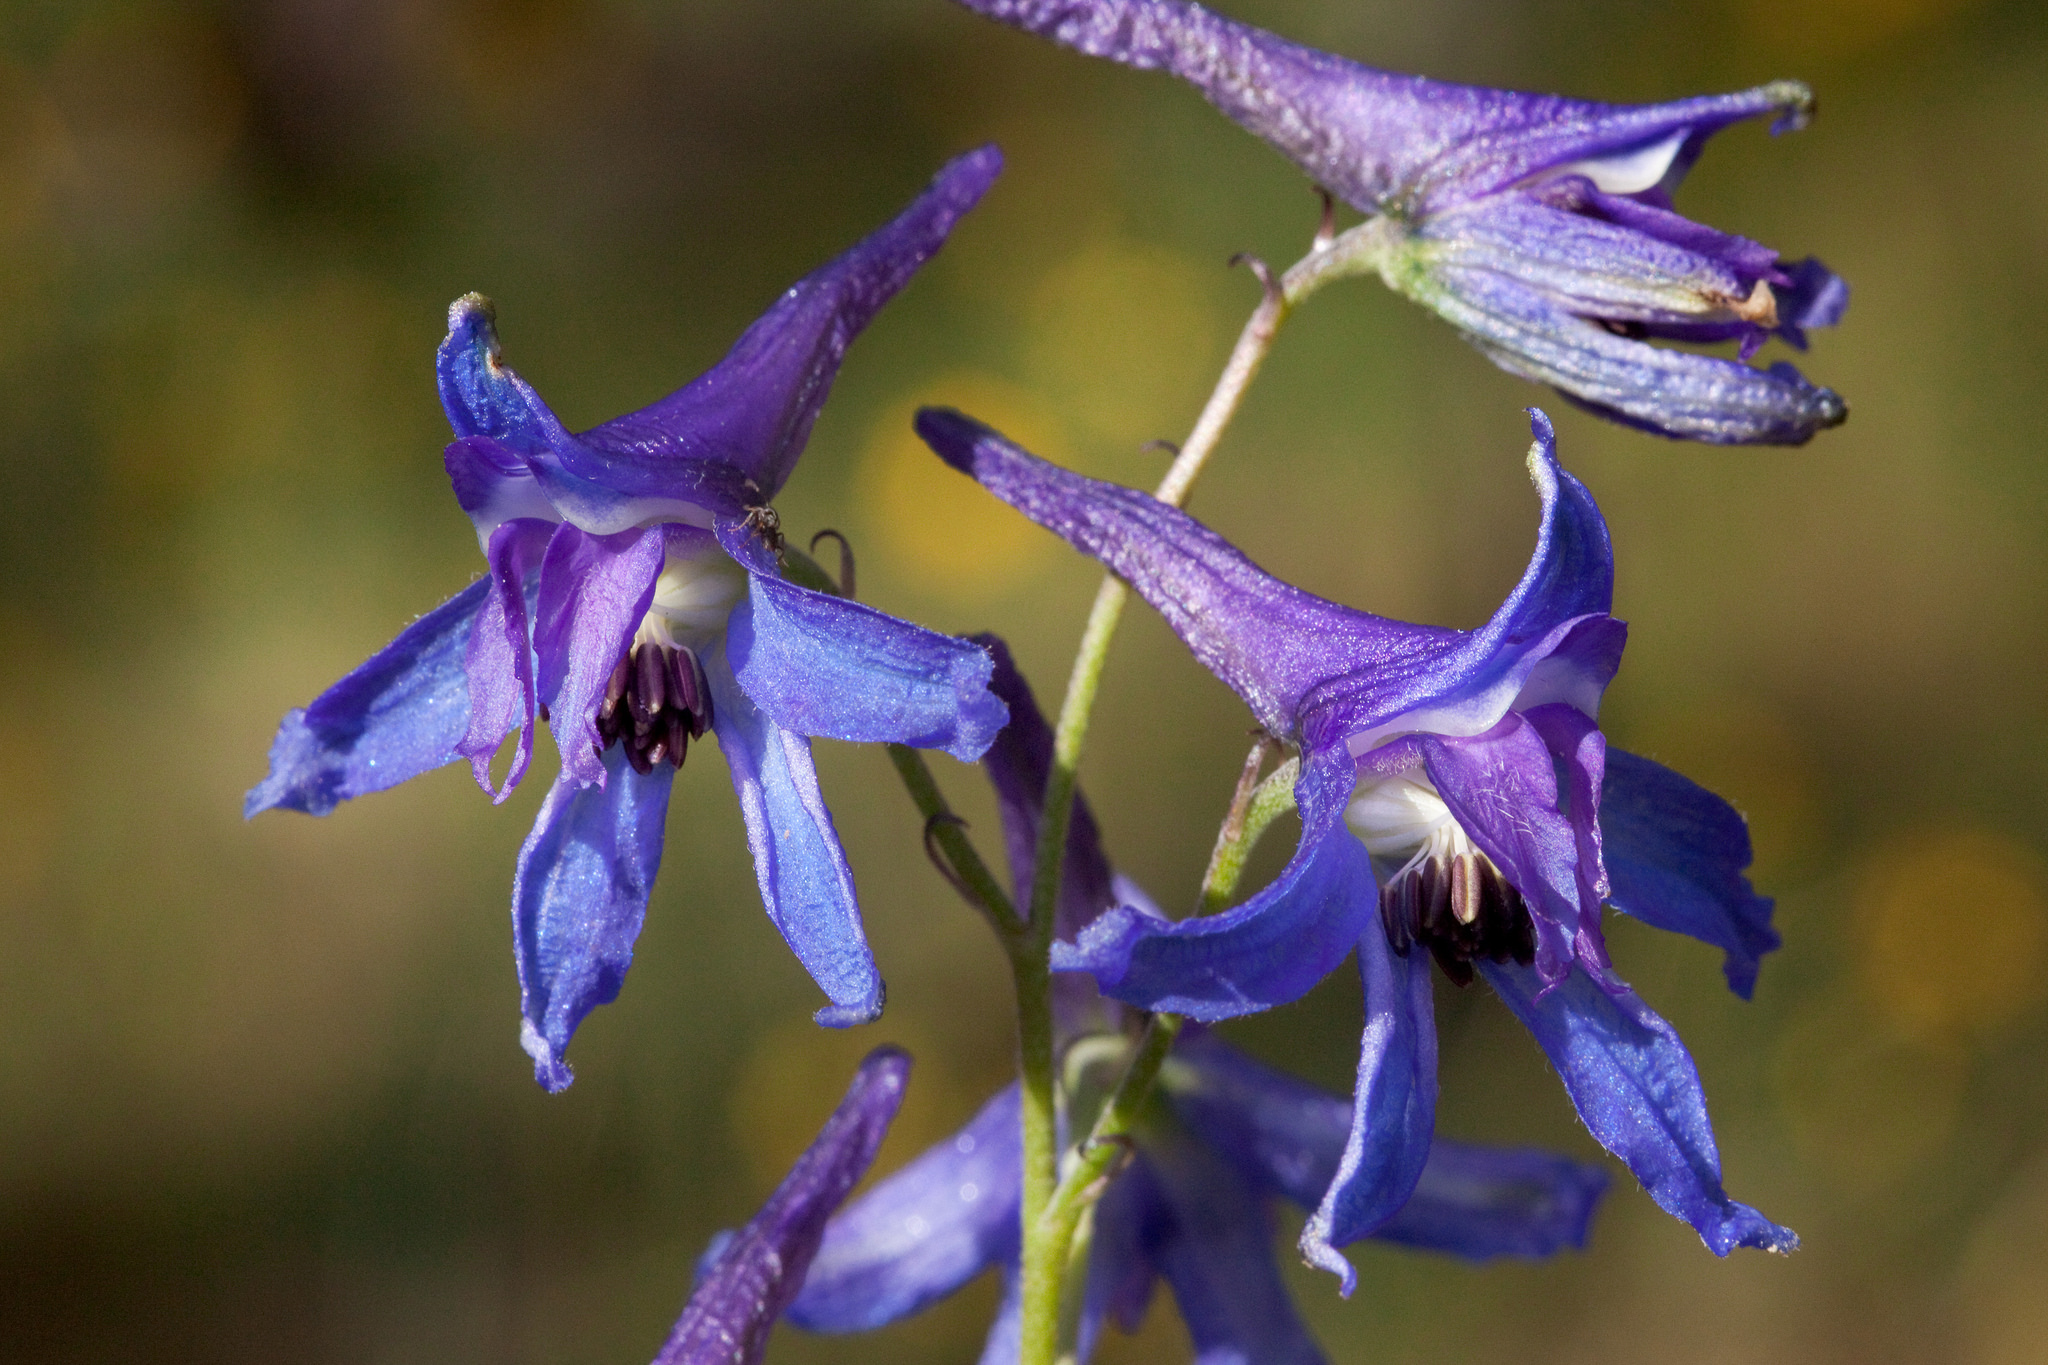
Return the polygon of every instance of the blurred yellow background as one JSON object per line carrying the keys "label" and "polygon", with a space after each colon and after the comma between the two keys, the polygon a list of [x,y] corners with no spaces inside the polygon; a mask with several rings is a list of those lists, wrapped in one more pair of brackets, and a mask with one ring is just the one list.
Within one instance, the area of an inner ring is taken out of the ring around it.
{"label": "blurred yellow background", "polygon": [[[1232,252],[1291,261],[1315,229],[1316,201],[1296,171],[1175,85],[1061,52],[933,0],[18,0],[0,17],[0,1032],[0,1357],[13,1362],[644,1361],[663,1337],[709,1234],[748,1216],[872,1044],[906,1043],[919,1063],[885,1169],[967,1116],[1009,1069],[1006,977],[984,932],[922,862],[914,819],[880,751],[818,746],[891,998],[881,1024],[843,1036],[809,1027],[817,994],[761,915],[723,764],[707,749],[680,778],[662,873],[626,991],[578,1034],[574,1088],[543,1096],[520,1052],[506,908],[512,860],[550,773],[496,810],[455,767],[317,820],[238,817],[278,721],[482,567],[444,478],[431,360],[450,298],[492,294],[510,359],[576,427],[645,403],[701,371],[785,285],[895,211],[950,153],[998,139],[1010,170],[944,254],[859,342],[781,508],[793,532],[836,526],[858,549],[864,599],[945,630],[1000,629],[1045,694],[1057,693],[1095,575],[924,454],[906,429],[918,402],[958,404],[1096,475],[1149,485],[1184,432],[1257,289]],[[1585,1255],[1484,1269],[1373,1247],[1356,1298],[1290,1268],[1299,1303],[1335,1361],[2048,1361],[2048,708],[2048,450],[2048,12],[2027,0],[1427,0],[1413,5],[1231,0],[1231,13],[1371,62],[1456,79],[1634,101],[1806,77],[1824,111],[1811,131],[1775,141],[1751,125],[1718,137],[1679,199],[1690,215],[1839,269],[1855,304],[1801,366],[1849,398],[1853,420],[1801,451],[1686,448],[1606,426],[1495,370],[1435,320],[1366,282],[1327,291],[1292,324],[1192,506],[1273,570],[1334,598],[1415,620],[1476,624],[1515,579],[1535,533],[1521,407],[1540,402],[1612,522],[1631,649],[1604,716],[1611,737],[1711,784],[1748,813],[1785,940],[1747,1006],[1724,992],[1714,952],[1620,922],[1616,963],[1690,1041],[1709,1087],[1731,1190],[1803,1234],[1797,1256],[1715,1259],[1620,1172]],[[1188,902],[1242,752],[1247,717],[1147,613],[1135,612],[1113,658],[1086,776],[1114,854],[1168,906]],[[1534,1046],[1490,998],[1444,992],[1444,1131],[1596,1154]],[[1303,1003],[1230,1029],[1244,1044],[1345,1089],[1357,1049],[1357,989],[1343,972]],[[777,1338],[772,1361],[971,1360],[994,1299],[990,1285],[872,1339]],[[1112,1339],[1109,1360],[1171,1359],[1186,1346],[1163,1296],[1139,1340]],[[940,759],[941,776],[997,851],[976,775]]]}

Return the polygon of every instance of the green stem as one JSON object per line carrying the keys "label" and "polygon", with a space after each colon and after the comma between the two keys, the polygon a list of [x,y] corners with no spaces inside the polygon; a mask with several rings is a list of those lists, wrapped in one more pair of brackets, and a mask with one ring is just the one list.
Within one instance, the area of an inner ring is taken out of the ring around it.
{"label": "green stem", "polygon": [[[1045,1340],[1040,1360],[1050,1365],[1056,1343],[1061,1265],[1041,1239],[1030,1236],[1051,1199],[1056,1181],[1058,1151],[1057,1144],[1056,1033],[1051,976],[1045,954],[1033,952],[1028,933],[1010,949],[1019,1021],[1019,1060],[1022,1121],[1022,1195],[1021,1225],[1023,1229],[1022,1268],[1026,1293],[1035,1285],[1050,1286],[1039,1290]],[[1025,1321],[1026,1360],[1030,1360],[1031,1319]]]}
{"label": "green stem", "polygon": [[[1086,1215],[1107,1187],[1119,1159],[1130,1149],[1130,1136],[1185,1020],[1178,1015],[1160,1013],[1149,1015],[1140,1039],[1114,1092],[1099,1112],[1086,1140],[1080,1144],[1040,1217],[1039,1237],[1025,1239],[1033,1253],[1047,1258],[1047,1272],[1060,1267],[1071,1281],[1074,1238]],[[1222,907],[1234,895],[1250,852],[1277,817],[1294,807],[1293,787],[1299,761],[1289,760],[1260,782],[1259,770],[1278,745],[1263,733],[1249,752],[1201,888],[1203,914]]]}
{"label": "green stem", "polygon": [[[1240,841],[1253,798],[1258,788],[1260,771],[1277,745],[1261,728],[1254,731],[1256,739],[1244,762],[1227,816],[1220,828],[1202,884],[1204,901],[1221,872],[1226,853]],[[1197,914],[1207,913],[1213,907],[1198,903]]]}
{"label": "green stem", "polygon": [[[1106,576],[1091,607],[1055,729],[1053,761],[1039,826],[1033,892],[1025,933],[1012,943],[1012,962],[1018,990],[1024,1172],[1022,1179],[1022,1308],[1020,1365],[1054,1365],[1058,1348],[1059,1297],[1073,1220],[1049,1217],[1057,1192],[1057,1104],[1049,964],[1054,918],[1080,761],[1108,652],[1130,594],[1121,581]],[[1181,506],[1223,436],[1291,310],[1327,281],[1360,270],[1352,244],[1375,219],[1331,241],[1320,237],[1310,254],[1277,280],[1261,262],[1251,262],[1264,287],[1263,297],[1244,328],[1209,399],[1153,496],[1171,505]],[[1162,1060],[1180,1023],[1161,1024],[1156,1016],[1146,1031]],[[1157,1063],[1136,1093],[1149,1091]]]}
{"label": "green stem", "polygon": [[1086,1140],[1076,1150],[1075,1159],[1062,1176],[1043,1215],[1045,1253],[1064,1259],[1082,1215],[1102,1194],[1112,1167],[1128,1148],[1128,1138],[1184,1022],[1183,1016],[1161,1013],[1149,1015],[1135,1051],[1111,1098],[1104,1104]]}
{"label": "green stem", "polygon": [[1295,809],[1294,787],[1299,767],[1299,760],[1290,758],[1251,791],[1233,830],[1227,822],[1218,839],[1203,886],[1199,913],[1210,914],[1222,909],[1234,896],[1248,858],[1268,827],[1280,816]]}
{"label": "green stem", "polygon": [[1011,949],[1019,1018],[1022,1143],[1022,1308],[1020,1365],[1054,1365],[1058,1346],[1059,1302],[1068,1238],[1055,1241],[1041,1231],[1056,1187],[1058,1158],[1055,1035],[1049,961],[1068,828],[1073,808],[1079,760],[1108,651],[1129,593],[1120,582],[1106,577],[1096,597],[1074,665],[1054,737],[1053,760],[1039,829],[1031,906],[1027,927]]}

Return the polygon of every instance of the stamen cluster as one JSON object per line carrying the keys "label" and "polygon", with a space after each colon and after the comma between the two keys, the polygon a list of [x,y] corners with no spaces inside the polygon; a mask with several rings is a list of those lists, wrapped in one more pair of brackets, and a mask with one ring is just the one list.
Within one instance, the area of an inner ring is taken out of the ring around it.
{"label": "stamen cluster", "polygon": [[614,667],[595,718],[600,753],[615,743],[623,744],[628,762],[643,775],[665,760],[678,770],[684,763],[689,739],[702,737],[713,721],[709,686],[695,652],[686,647],[672,647],[653,642],[639,642],[630,647]]}
{"label": "stamen cluster", "polygon": [[1468,851],[1455,854],[1424,856],[1392,878],[1381,889],[1379,913],[1391,948],[1404,958],[1415,944],[1428,948],[1447,977],[1460,987],[1470,984],[1474,975],[1472,961],[1482,958],[1496,962],[1533,963],[1535,953],[1534,928],[1525,900],[1483,853]]}

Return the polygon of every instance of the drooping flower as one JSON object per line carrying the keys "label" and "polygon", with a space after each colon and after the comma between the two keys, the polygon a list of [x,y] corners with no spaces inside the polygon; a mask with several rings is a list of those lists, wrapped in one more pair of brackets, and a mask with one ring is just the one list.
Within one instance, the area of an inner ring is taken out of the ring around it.
{"label": "drooping flower", "polygon": [[[1773,131],[1802,128],[1815,108],[1809,88],[1791,81],[1662,104],[1626,106],[1457,85],[1378,70],[1292,43],[1181,0],[960,0],[972,9],[1091,55],[1181,76],[1238,124],[1277,147],[1328,190],[1374,220],[1351,244],[1390,287],[1441,314],[1505,370],[1555,387],[1573,401],[1621,422],[1665,435],[1717,443],[1800,443],[1845,419],[1848,408],[1834,391],[1811,385],[1786,361],[1761,370],[1744,364],[1771,335],[1804,350],[1806,329],[1836,323],[1847,306],[1847,285],[1812,258],[1790,263],[1760,243],[1692,222],[1675,211],[1671,196],[1714,133],[1738,121],[1774,114]],[[1740,361],[1650,346],[1646,339],[1740,343]]]}
{"label": "drooping flower", "polygon": [[715,732],[739,798],[763,900],[776,927],[831,1001],[817,1021],[836,1027],[874,1019],[884,992],[863,932],[852,878],[816,777],[810,737],[937,747],[970,762],[986,748],[1006,717],[986,686],[991,666],[983,650],[789,580],[771,499],[791,473],[851,340],[931,255],[1001,170],[1001,154],[990,146],[952,161],[899,217],[786,292],[713,369],[656,404],[573,435],[501,358],[492,306],[476,294],[456,301],[438,361],[441,395],[456,436],[444,458],[459,503],[474,521],[489,571],[279,727],[266,779],[247,795],[246,816],[279,806],[318,815],[462,757],[488,792],[492,759],[508,732],[519,736],[498,801],[525,775],[539,719],[553,729],[563,765],[516,863],[512,910],[526,1049],[545,1088],[558,1091],[573,1079],[562,1054],[581,1019],[619,992],[659,864],[669,791],[690,741]]}
{"label": "drooping flower", "polygon": [[1696,1069],[1678,1037],[1611,969],[1601,930],[1602,904],[1723,948],[1730,987],[1747,997],[1762,954],[1778,945],[1766,901],[1743,876],[1751,854],[1742,818],[1713,795],[1650,761],[1608,749],[1596,721],[1600,697],[1619,665],[1626,628],[1611,616],[1612,558],[1605,524],[1588,491],[1557,464],[1549,421],[1536,411],[1528,467],[1545,506],[1536,552],[1519,584],[1488,623],[1471,631],[1407,624],[1341,606],[1271,578],[1210,529],[1146,494],[1059,470],[955,411],[924,409],[917,430],[951,464],[1108,567],[1161,612],[1201,663],[1241,695],[1270,734],[1299,746],[1300,846],[1283,873],[1240,906],[1213,916],[1171,922],[1135,902],[1118,907],[1054,950],[1054,968],[1090,972],[1106,995],[1133,1005],[1214,1021],[1295,1000],[1356,949],[1367,1010],[1350,1145],[1303,1239],[1306,1255],[1351,1280],[1334,1246],[1370,1231],[1403,1206],[1429,1154],[1437,1091],[1430,959],[1460,984],[1482,974],[1548,1053],[1585,1123],[1666,1210],[1690,1223],[1718,1255],[1740,1245],[1788,1251],[1797,1237],[1727,1195]]}
{"label": "drooping flower", "polygon": [[[1086,1361],[1107,1319],[1134,1331],[1158,1279],[1170,1284],[1202,1361],[1318,1362],[1321,1355],[1294,1310],[1274,1260],[1268,1206],[1276,1196],[1313,1209],[1337,1173],[1350,1128],[1350,1103],[1262,1064],[1197,1028],[1182,1035],[1162,1072],[1158,1097],[1136,1132],[1132,1160],[1115,1176],[1094,1214],[1077,1357]],[[1021,1152],[1018,1092],[1014,1084],[992,1099],[960,1130],[882,1181],[832,1220],[789,1319],[821,1333],[871,1330],[914,1314],[992,1268],[1004,1277],[1006,1296],[982,1357],[983,1365],[1005,1365],[1018,1359],[1018,1262]],[[1371,1235],[1379,1239],[1482,1261],[1503,1255],[1537,1257],[1582,1246],[1606,1179],[1598,1169],[1533,1149],[1490,1147],[1438,1138],[1408,1203]],[[982,760],[996,792],[1013,877],[1022,892],[1034,872],[1036,830],[1052,753],[1052,733],[999,639],[983,636],[997,662],[992,687],[1010,707],[1011,723]],[[1072,1109],[1112,1084],[1128,1049],[1127,1012],[1097,994],[1086,976],[1072,976],[1055,1002]],[[1084,799],[1073,812],[1058,915],[1060,931],[1078,930],[1115,904],[1143,900],[1143,892],[1111,871]]]}
{"label": "drooping flower", "polygon": [[698,1283],[653,1365],[754,1365],[762,1359],[772,1327],[800,1289],[831,1216],[869,1167],[902,1101],[911,1061],[900,1049],[883,1046],[864,1058],[844,1098],[759,1212],[739,1231],[722,1236],[702,1260]]}

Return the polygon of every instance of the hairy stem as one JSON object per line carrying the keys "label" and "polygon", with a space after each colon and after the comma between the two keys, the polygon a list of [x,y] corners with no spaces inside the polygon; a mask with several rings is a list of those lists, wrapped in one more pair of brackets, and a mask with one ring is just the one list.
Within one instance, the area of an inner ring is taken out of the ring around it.
{"label": "hairy stem", "polygon": [[[1100,1111],[1086,1140],[1081,1143],[1042,1214],[1041,1254],[1065,1264],[1079,1223],[1104,1191],[1117,1161],[1129,1149],[1129,1137],[1184,1021],[1180,1016],[1160,1012],[1148,1016],[1140,1039],[1113,1094]],[[1203,913],[1219,908],[1233,896],[1249,854],[1274,819],[1294,806],[1293,786],[1299,763],[1291,759],[1260,782],[1258,772],[1277,745],[1262,733],[1248,755],[1201,888]]]}
{"label": "hairy stem", "polygon": [[1280,816],[1295,809],[1294,785],[1299,769],[1299,761],[1291,758],[1249,791],[1239,787],[1245,798],[1241,807],[1234,805],[1231,819],[1220,833],[1203,885],[1199,910],[1204,915],[1222,909],[1234,896],[1248,858],[1268,827]]}
{"label": "hairy stem", "polygon": [[[1074,1224],[1087,1201],[1079,1202],[1072,1217],[1050,1217],[1057,1187],[1057,1102],[1048,964],[1054,917],[1080,761],[1109,648],[1128,600],[1128,588],[1114,577],[1104,577],[1085,627],[1055,730],[1053,762],[1039,828],[1032,897],[1026,931],[1012,951],[1020,1014],[1023,1144],[1021,1365],[1054,1365],[1057,1353],[1061,1284]],[[1194,427],[1154,493],[1160,501],[1181,506],[1223,436],[1291,311],[1324,283],[1350,272],[1351,241],[1369,222],[1331,241],[1320,235],[1308,255],[1277,280],[1262,262],[1248,260],[1264,289]],[[1145,1035],[1162,1061],[1180,1024],[1154,1018]],[[1134,1090],[1132,1114],[1157,1073],[1157,1061]],[[1045,985],[1027,991],[1027,980]]]}
{"label": "hairy stem", "polygon": [[1130,1134],[1185,1020],[1180,1016],[1162,1013],[1149,1016],[1138,1044],[1114,1093],[1103,1106],[1087,1138],[1076,1149],[1074,1157],[1040,1217],[1034,1250],[1049,1259],[1051,1270],[1064,1266],[1077,1228],[1087,1210],[1102,1196],[1114,1167],[1130,1150]]}
{"label": "hairy stem", "polygon": [[1214,908],[1206,903],[1210,887],[1215,883],[1228,850],[1236,846],[1241,840],[1252,802],[1259,786],[1259,774],[1265,762],[1276,747],[1275,741],[1260,731],[1244,762],[1228,813],[1219,831],[1203,881],[1203,903],[1198,906],[1198,913],[1205,913]]}

